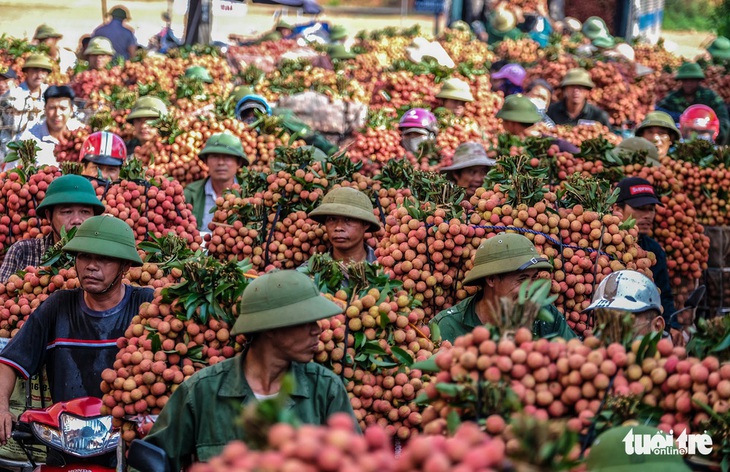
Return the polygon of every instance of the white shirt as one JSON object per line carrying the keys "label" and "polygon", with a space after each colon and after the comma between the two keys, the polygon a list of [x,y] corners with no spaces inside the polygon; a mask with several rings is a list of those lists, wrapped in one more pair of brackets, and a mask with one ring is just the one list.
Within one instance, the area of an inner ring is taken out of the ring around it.
{"label": "white shirt", "polygon": [[[58,165],[54,152],[59,140],[52,136],[49,131],[45,120],[36,124],[22,133],[18,140],[35,140],[40,149],[36,156],[36,162],[38,166],[47,165]],[[85,125],[74,118],[70,118],[67,123],[66,127],[68,131],[76,131]],[[5,170],[15,168],[20,161],[15,161],[6,165]]]}
{"label": "white shirt", "polygon": [[2,98],[3,125],[9,134],[11,140],[19,136],[27,129],[41,121],[44,115],[44,107],[43,94],[49,85],[41,84],[40,94],[36,97],[32,97],[25,81],[18,86],[8,91]]}

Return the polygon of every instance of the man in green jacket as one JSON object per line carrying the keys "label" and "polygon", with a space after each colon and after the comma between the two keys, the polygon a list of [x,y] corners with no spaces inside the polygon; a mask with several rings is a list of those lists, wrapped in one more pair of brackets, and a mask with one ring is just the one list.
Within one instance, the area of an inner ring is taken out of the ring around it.
{"label": "man in green jacket", "polygon": [[220,453],[226,444],[235,439],[246,440],[246,430],[239,420],[241,409],[248,404],[278,396],[285,374],[293,374],[295,386],[285,406],[303,423],[320,425],[325,423],[329,416],[341,411],[355,417],[346,391],[340,379],[328,369],[311,361],[318,349],[320,330],[317,320],[333,316],[343,312],[342,308],[321,296],[314,283],[309,277],[296,271],[272,271],[253,281],[245,290],[240,305],[239,316],[232,330],[232,335],[245,334],[248,344],[242,354],[202,370],[180,385],[161,412],[145,441],[165,450],[172,470],[177,471],[193,460],[206,461]]}
{"label": "man in green jacket", "polygon": [[240,139],[229,133],[216,133],[209,138],[199,156],[208,167],[208,177],[189,184],[184,191],[185,201],[193,206],[192,210],[197,222],[199,230],[206,231],[213,218],[212,210],[216,207],[216,199],[222,196],[224,191],[238,182],[237,177],[241,168],[251,163],[243,150]]}
{"label": "man in green jacket", "polygon": [[[540,270],[552,270],[552,266],[548,260],[539,256],[532,242],[523,235],[511,233],[501,233],[482,243],[476,251],[473,268],[464,280],[464,286],[478,286],[482,288],[477,294],[438,314],[434,319],[440,329],[442,340],[447,340],[453,343],[456,338],[471,332],[475,328],[493,321],[492,307],[496,307],[502,297],[516,297],[523,282],[537,279]],[[535,336],[548,338],[559,337],[568,340],[577,337],[567,324],[564,317],[553,305],[546,308],[553,317],[553,322],[536,320],[532,328]]]}

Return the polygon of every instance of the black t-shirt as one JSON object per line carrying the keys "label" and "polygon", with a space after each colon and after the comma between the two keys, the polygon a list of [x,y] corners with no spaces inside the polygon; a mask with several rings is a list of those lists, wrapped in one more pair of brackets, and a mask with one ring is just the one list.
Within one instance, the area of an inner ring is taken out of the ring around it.
{"label": "black t-shirt", "polygon": [[579,115],[574,118],[570,117],[567,111],[564,99],[551,105],[546,114],[558,125],[569,125],[574,126],[578,125],[580,120],[593,121],[598,122],[610,128],[609,115],[603,110],[589,103],[585,103],[584,107]]}
{"label": "black t-shirt", "polygon": [[84,301],[82,289],[56,291],[30,315],[27,321],[3,350],[0,361],[15,368],[24,378],[36,374],[45,363],[53,402],[65,401],[85,396],[102,397],[100,386],[102,370],[112,366],[119,351],[117,339],[123,336],[133,317],[138,314],[141,303],[153,300],[153,289],[127,286],[124,298],[116,307],[102,312],[91,310]]}

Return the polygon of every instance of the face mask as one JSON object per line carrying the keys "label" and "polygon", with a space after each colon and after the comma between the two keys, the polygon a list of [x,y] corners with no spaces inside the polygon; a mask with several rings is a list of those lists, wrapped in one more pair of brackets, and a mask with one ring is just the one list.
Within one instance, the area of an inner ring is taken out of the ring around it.
{"label": "face mask", "polygon": [[404,148],[412,153],[416,154],[419,150],[421,144],[429,140],[429,135],[417,135],[413,137],[404,137],[402,141]]}
{"label": "face mask", "polygon": [[530,101],[537,107],[538,111],[543,112],[545,111],[547,107],[547,103],[543,100],[538,98],[530,98]]}

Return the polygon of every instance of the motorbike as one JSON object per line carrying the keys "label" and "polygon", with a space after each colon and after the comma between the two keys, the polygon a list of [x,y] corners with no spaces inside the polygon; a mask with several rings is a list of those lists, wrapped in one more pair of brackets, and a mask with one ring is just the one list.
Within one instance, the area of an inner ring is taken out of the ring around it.
{"label": "motorbike", "polygon": [[[96,464],[95,459],[103,462],[104,456],[111,459],[120,444],[120,431],[112,425],[112,416],[101,414],[102,399],[93,397],[83,397],[66,402],[60,402],[44,409],[29,409],[22,413],[13,427],[12,437],[24,451],[28,459],[26,463],[0,460],[0,469],[27,472],[101,472],[116,471],[114,467]],[[38,445],[46,446],[49,458],[57,458],[61,465],[40,464],[34,460],[33,453],[39,452]]]}

